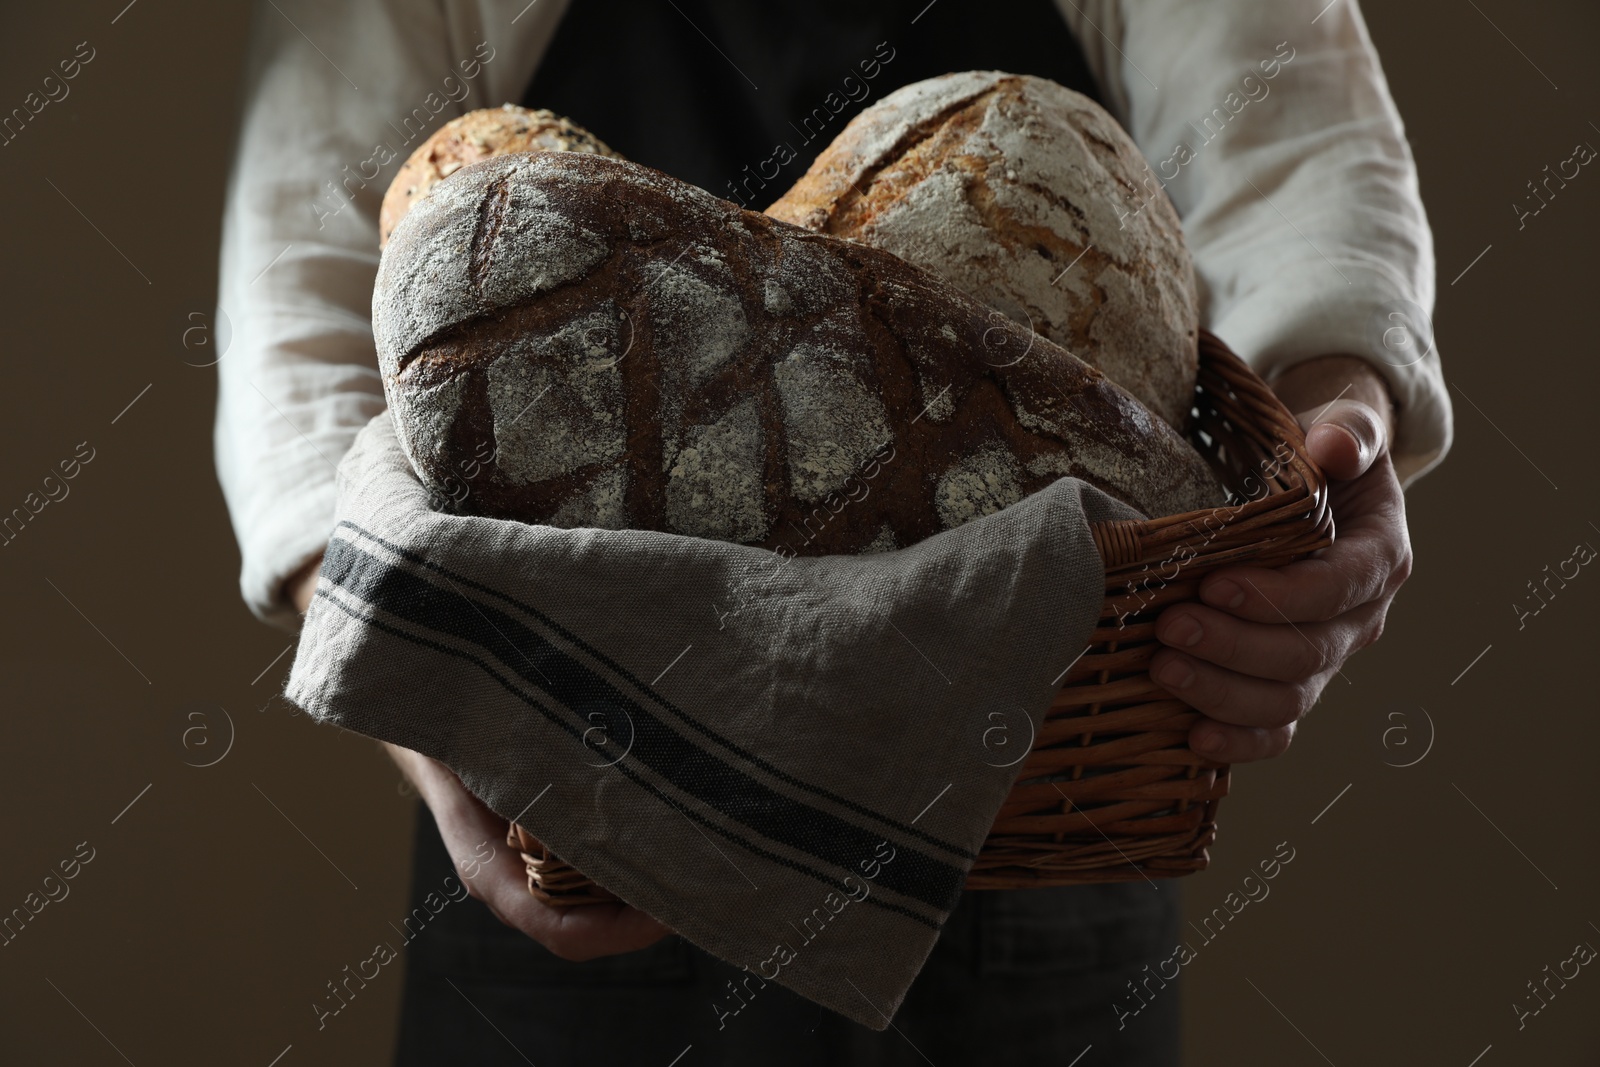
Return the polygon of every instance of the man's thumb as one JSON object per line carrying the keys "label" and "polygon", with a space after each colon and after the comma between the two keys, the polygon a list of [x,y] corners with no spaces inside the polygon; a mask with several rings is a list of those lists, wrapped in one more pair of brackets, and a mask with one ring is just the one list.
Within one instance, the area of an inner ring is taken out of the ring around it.
{"label": "man's thumb", "polygon": [[1359,401],[1341,399],[1298,415],[1298,420],[1306,432],[1307,446],[1310,457],[1333,480],[1349,480],[1362,475],[1389,446],[1386,426],[1380,415],[1368,405]]}

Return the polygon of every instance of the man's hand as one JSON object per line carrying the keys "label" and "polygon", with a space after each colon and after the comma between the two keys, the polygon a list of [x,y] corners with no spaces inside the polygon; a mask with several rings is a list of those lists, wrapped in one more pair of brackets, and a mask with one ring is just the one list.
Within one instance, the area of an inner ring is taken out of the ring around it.
{"label": "man's hand", "polygon": [[1271,384],[1306,430],[1308,453],[1329,477],[1336,543],[1312,557],[1277,569],[1242,566],[1224,568],[1205,577],[1200,586],[1201,604],[1174,605],[1159,616],[1156,636],[1163,645],[1152,660],[1151,674],[1159,684],[1206,715],[1190,732],[1190,745],[1198,754],[1233,764],[1280,755],[1288,748],[1298,724],[1351,654],[1379,639],[1390,602],[1412,569],[1403,495],[1388,455],[1393,415],[1386,384],[1368,362],[1351,356],[1330,356],[1298,364]]}
{"label": "man's hand", "polygon": [[[558,957],[576,962],[643,949],[664,937],[671,931],[645,913],[620,902],[560,908],[542,903],[528,892],[526,867],[518,854],[505,844],[507,823],[469,792],[450,768],[420,753],[384,742],[384,748],[419,792],[434,817],[443,840],[471,896],[483,902],[500,921],[528,935]],[[285,582],[285,593],[303,614],[314,595],[321,558],[308,563]],[[485,863],[479,850],[485,841],[494,846],[494,855]]]}
{"label": "man's hand", "polygon": [[[621,903],[560,907],[548,905],[529,895],[525,865],[518,854],[505,844],[506,822],[480,802],[445,765],[416,752],[384,742],[385,748],[422,795],[437,823],[444,844],[455,861],[470,895],[483,902],[501,922],[523,932],[560,958],[576,962],[643,949],[665,937],[671,931],[645,913]],[[495,845],[495,854],[486,862],[478,861],[476,851],[485,840]]]}

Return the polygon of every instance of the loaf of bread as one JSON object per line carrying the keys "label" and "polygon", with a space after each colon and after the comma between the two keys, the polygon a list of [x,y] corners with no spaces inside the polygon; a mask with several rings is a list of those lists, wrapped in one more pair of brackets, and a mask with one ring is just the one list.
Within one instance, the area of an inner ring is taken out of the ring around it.
{"label": "loaf of bread", "polygon": [[1176,432],[1090,366],[942,280],[888,252],[813,232],[743,209],[653,170],[595,153],[542,152],[499,156],[463,167],[415,204],[395,228],[380,264],[372,317],[383,379],[402,445],[443,508],[540,524],[651,529],[811,554],[868,552],[902,547],[1018,501],[1063,475],[1075,475],[1153,516],[1219,504],[1222,493],[1206,463]]}
{"label": "loaf of bread", "polygon": [[380,248],[386,245],[393,228],[415,202],[426,194],[440,181],[466,165],[492,156],[540,151],[568,151],[614,156],[613,151],[582,127],[547,110],[532,110],[508,103],[499,108],[474,110],[447,123],[421,144],[400,168],[385,194],[380,211]]}
{"label": "loaf of bread", "polygon": [[1133,142],[1111,115],[1087,97],[1040,78],[981,71],[945,75],[901,88],[856,116],[789,192],[766,210],[775,218],[887,250],[940,276],[986,305],[1001,310],[1105,373],[1181,432],[1188,425],[1197,369],[1198,311],[1194,275],[1178,218]]}

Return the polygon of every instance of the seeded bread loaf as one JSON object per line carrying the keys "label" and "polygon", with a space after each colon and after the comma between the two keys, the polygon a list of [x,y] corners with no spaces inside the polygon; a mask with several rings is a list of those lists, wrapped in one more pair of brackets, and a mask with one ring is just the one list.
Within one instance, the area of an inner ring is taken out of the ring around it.
{"label": "seeded bread loaf", "polygon": [[1205,462],[1179,435],[1097,371],[938,278],[887,252],[815,233],[751,212],[653,170],[596,154],[546,152],[496,157],[464,167],[415,204],[391,234],[374,289],[373,322],[383,377],[402,445],[443,508],[550,525],[653,529],[809,554],[862,552],[902,547],[1017,501],[1064,475],[1075,475],[1153,516],[1220,503],[1220,489]]}
{"label": "seeded bread loaf", "polygon": [[1008,314],[1105,373],[1180,431],[1187,427],[1197,370],[1198,312],[1193,270],[1176,212],[1156,185],[1138,148],[1113,117],[1087,97],[1044,79],[980,70],[946,75],[901,88],[855,117],[789,192],[766,211],[775,218],[884,249],[939,275],[981,302]]}
{"label": "seeded bread loaf", "polygon": [[613,151],[582,127],[547,110],[532,110],[508,103],[499,108],[474,110],[453,120],[434,132],[404,163],[389,186],[380,209],[380,247],[385,246],[393,229],[414,203],[429,192],[433,186],[465,165],[493,156],[540,151],[571,151],[614,156]]}

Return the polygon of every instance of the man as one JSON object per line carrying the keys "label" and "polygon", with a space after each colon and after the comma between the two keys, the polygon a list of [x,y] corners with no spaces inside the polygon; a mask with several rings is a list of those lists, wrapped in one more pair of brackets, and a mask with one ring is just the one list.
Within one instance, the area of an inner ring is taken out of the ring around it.
{"label": "man", "polygon": [[[1307,426],[1310,451],[1331,477],[1338,543],[1320,557],[1273,572],[1242,568],[1208,577],[1199,604],[1163,614],[1154,677],[1209,716],[1190,735],[1195,750],[1232,763],[1277,756],[1342,661],[1380,634],[1386,609],[1411,567],[1401,487],[1440,461],[1450,443],[1450,408],[1423,312],[1434,300],[1431,240],[1403,130],[1355,3],[1154,0],[834,3],[635,0],[273,2],[256,10],[240,146],[228,198],[220,302],[235,326],[235,344],[220,365],[217,460],[243,553],[243,594],[260,617],[287,626],[308,603],[334,512],[334,466],[360,428],[385,406],[368,322],[381,196],[399,163],[437,126],[466,110],[516,100],[569,115],[625,155],[730,198],[777,197],[858,110],[900,85],[952,70],[995,68],[1048,77],[1097,98],[1130,130],[1183,219],[1200,283],[1203,323],[1260,370]],[[707,1005],[738,972],[683,944],[642,913],[621,906],[552,910],[528,897],[520,863],[499,841],[503,826],[441,763],[390,746],[432,813],[418,818],[417,892],[464,863],[485,910],[451,909],[410,945],[399,1063],[668,1061],[688,1044],[698,1063],[1068,1062],[1090,1044],[1099,1063],[1176,1063],[1178,1004],[1175,988],[1129,1022],[1112,1010],[1127,980],[1176,942],[1177,898],[1172,885],[1133,884],[967,895],[889,1032],[876,1034],[773,987],[744,1018],[718,1025]]]}

